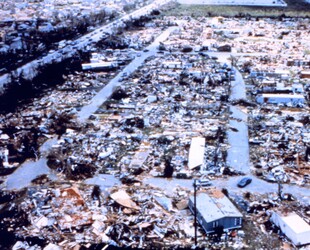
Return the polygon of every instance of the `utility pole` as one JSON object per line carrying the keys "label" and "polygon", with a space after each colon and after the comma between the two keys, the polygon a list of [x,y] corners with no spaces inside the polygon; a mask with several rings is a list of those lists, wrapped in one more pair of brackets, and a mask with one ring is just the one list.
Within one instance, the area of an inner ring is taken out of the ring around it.
{"label": "utility pole", "polygon": [[278,180],[278,195],[280,199],[281,201],[282,199],[282,194],[283,186],[280,180]]}
{"label": "utility pole", "polygon": [[196,198],[197,186],[197,182],[196,184],[197,179],[194,179],[194,184],[193,182],[194,190],[194,225],[195,235],[194,233],[195,241],[195,248],[197,245],[197,209]]}
{"label": "utility pole", "polygon": [[197,196],[197,189],[201,187],[206,187],[210,185],[210,182],[206,180],[200,180],[194,179],[193,185],[194,189],[194,228],[195,232],[194,233],[195,247],[197,247]]}

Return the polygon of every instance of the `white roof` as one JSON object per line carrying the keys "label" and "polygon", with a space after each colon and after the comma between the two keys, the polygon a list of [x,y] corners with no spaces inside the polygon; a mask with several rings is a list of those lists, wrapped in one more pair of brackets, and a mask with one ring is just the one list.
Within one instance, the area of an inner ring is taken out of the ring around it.
{"label": "white roof", "polygon": [[271,98],[285,98],[300,99],[304,99],[304,96],[299,94],[262,94],[262,97]]}
{"label": "white roof", "polygon": [[111,62],[98,62],[94,63],[88,63],[82,64],[82,68],[83,70],[88,69],[93,69],[106,67],[110,67],[115,66],[115,63]]}
{"label": "white roof", "polygon": [[191,142],[190,151],[189,149],[188,166],[191,170],[192,169],[199,166],[203,164],[204,159],[205,143],[205,138],[201,137],[193,137]]}
{"label": "white roof", "polygon": [[310,225],[303,220],[300,216],[295,213],[290,213],[289,215],[285,216],[283,216],[281,215],[282,220],[297,234],[303,233],[305,232],[309,232],[310,234]]}
{"label": "white roof", "polygon": [[130,168],[137,167],[135,168],[139,167],[143,167],[142,166],[146,160],[149,155],[150,151],[148,150],[146,151],[140,151],[136,152],[136,153],[133,158],[130,164]]}

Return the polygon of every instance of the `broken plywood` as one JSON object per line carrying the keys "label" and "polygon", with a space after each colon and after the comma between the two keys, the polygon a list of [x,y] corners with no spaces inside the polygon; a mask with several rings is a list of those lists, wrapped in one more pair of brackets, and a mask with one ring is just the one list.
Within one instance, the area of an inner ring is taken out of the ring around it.
{"label": "broken plywood", "polygon": [[120,190],[110,195],[111,198],[119,204],[125,207],[139,210],[140,208],[135,202],[131,200],[130,196],[123,190]]}

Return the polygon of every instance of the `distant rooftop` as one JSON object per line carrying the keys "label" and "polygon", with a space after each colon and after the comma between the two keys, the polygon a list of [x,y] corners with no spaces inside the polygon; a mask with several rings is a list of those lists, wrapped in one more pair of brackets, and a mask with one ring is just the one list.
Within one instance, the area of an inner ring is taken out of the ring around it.
{"label": "distant rooftop", "polygon": [[191,4],[210,5],[236,5],[255,6],[276,7],[286,7],[287,5],[285,1],[281,0],[177,0],[179,3],[184,4]]}

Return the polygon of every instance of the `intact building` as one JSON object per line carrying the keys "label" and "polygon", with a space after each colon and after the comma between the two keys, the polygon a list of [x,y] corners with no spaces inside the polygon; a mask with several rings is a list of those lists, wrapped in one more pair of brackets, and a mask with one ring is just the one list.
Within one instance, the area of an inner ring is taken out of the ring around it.
{"label": "intact building", "polygon": [[[206,233],[211,233],[215,232],[220,229],[228,230],[242,227],[242,220],[243,216],[228,198],[220,191],[216,189],[212,189],[207,193],[198,193],[196,197],[197,216],[197,220],[201,226],[202,226]],[[192,196],[189,200],[189,206],[190,210],[194,213],[194,197]]]}
{"label": "intact building", "polygon": [[303,95],[297,94],[261,94],[263,95],[259,95],[256,97],[256,101],[261,104],[265,103],[278,104],[282,103],[283,104],[287,104],[291,103],[293,105],[304,104],[305,102],[305,98]]}
{"label": "intact building", "polygon": [[279,212],[273,212],[271,218],[270,218],[273,223],[280,228],[283,233],[292,241],[294,245],[298,246],[303,245],[310,244],[310,225],[301,218],[300,216],[293,212],[288,214]]}

